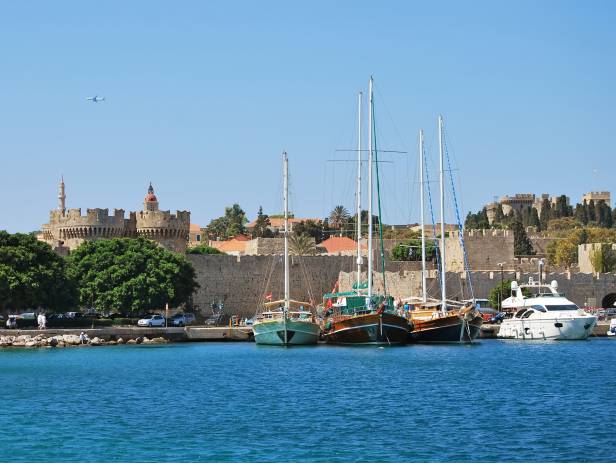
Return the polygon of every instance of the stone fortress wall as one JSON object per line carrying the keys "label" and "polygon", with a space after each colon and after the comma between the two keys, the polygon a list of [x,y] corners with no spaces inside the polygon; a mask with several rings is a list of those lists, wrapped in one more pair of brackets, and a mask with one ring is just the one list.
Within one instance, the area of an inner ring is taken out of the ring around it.
{"label": "stone fortress wall", "polygon": [[[281,299],[283,295],[283,265],[281,255],[263,256],[187,255],[195,269],[200,287],[193,296],[193,302],[203,314],[210,314],[212,302],[224,302],[226,313],[249,317],[253,316],[267,293],[271,292],[274,300]],[[322,295],[332,290],[338,281],[340,291],[350,290],[356,279],[355,258],[351,256],[292,256],[290,260],[291,298],[298,300],[321,302]],[[557,280],[560,290],[579,306],[611,306],[616,299],[616,274],[603,274],[596,276],[589,274],[561,272],[543,274],[544,281]],[[416,262],[389,262],[386,266],[386,278],[387,292],[397,299],[421,295],[421,273]],[[480,271],[471,273],[475,298],[487,298],[492,288],[500,283],[500,271]],[[449,299],[465,299],[470,296],[465,272],[448,272],[446,282]],[[504,269],[503,278],[526,282],[531,277],[538,279],[537,273]],[[434,270],[428,270],[427,289],[429,296],[440,297],[438,273]],[[382,274],[374,272],[374,287],[377,292],[383,291]],[[365,271],[361,278],[366,279]]]}

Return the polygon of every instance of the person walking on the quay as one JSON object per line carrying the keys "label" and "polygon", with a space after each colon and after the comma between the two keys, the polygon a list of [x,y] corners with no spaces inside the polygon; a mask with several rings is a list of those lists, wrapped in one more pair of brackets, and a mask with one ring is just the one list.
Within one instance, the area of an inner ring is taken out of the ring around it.
{"label": "person walking on the quay", "polygon": [[37,320],[38,328],[39,330],[44,329],[46,320],[44,320],[44,315],[41,311],[37,316]]}

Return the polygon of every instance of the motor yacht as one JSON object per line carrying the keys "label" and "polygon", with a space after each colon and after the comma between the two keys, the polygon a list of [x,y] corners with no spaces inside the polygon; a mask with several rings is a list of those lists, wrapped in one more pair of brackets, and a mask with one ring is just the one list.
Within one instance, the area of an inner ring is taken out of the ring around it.
{"label": "motor yacht", "polygon": [[514,280],[511,285],[512,296],[502,301],[502,309],[513,314],[510,318],[505,318],[501,324],[497,337],[502,338],[530,340],[582,340],[588,338],[597,322],[597,317],[581,309],[574,303],[558,292],[558,283],[554,280],[549,285],[533,281],[532,276],[527,284],[519,284]]}

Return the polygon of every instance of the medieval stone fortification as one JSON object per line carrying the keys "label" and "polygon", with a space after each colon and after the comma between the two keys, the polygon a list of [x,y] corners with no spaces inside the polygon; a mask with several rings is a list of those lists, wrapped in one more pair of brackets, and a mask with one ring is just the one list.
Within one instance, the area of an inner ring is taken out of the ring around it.
{"label": "medieval stone fortification", "polygon": [[[271,292],[273,299],[283,298],[283,265],[280,256],[187,255],[195,268],[200,287],[192,298],[198,309],[207,315],[213,302],[224,302],[226,313],[249,317],[254,315],[260,303],[264,301],[265,295]],[[321,302],[322,295],[332,290],[338,281],[340,291],[349,290],[356,279],[355,260],[352,256],[304,256],[291,258],[291,297],[298,300]],[[556,280],[562,292],[578,305],[611,307],[616,300],[616,274],[595,275],[578,273],[559,272],[543,274],[544,281]],[[386,264],[386,278],[387,292],[397,299],[412,296],[419,296],[421,291],[421,276],[417,262],[392,262]],[[471,274],[475,298],[486,298],[493,287],[499,285],[501,276],[499,271],[481,271]],[[469,298],[469,288],[464,273],[448,272],[446,278],[448,298],[459,300]],[[429,270],[427,291],[430,296],[440,298],[438,274],[435,270]],[[502,278],[527,282],[529,277],[538,278],[537,273],[505,270]],[[381,272],[374,272],[375,291],[383,292],[383,282]]]}
{"label": "medieval stone fortification", "polygon": [[108,209],[88,209],[85,215],[81,214],[81,209],[65,209],[65,187],[62,179],[60,184],[58,209],[50,211],[50,222],[43,225],[40,239],[46,242],[59,252],[65,253],[76,248],[85,241],[122,237],[136,237],[141,236],[154,241],[166,249],[177,252],[185,252],[190,224],[190,211],[177,211],[174,215],[169,211],[159,211],[158,202],[151,183],[145,198],[143,211],[135,212],[130,212],[126,219],[124,209],[114,209],[111,215]]}

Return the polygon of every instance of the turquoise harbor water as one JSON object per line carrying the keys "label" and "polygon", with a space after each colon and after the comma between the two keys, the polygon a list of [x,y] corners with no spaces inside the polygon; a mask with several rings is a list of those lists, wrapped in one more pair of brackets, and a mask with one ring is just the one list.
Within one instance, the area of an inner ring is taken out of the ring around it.
{"label": "turquoise harbor water", "polygon": [[319,346],[289,349],[257,346],[251,343],[223,344],[190,344],[0,351],[0,388],[2,400],[0,443],[2,461],[115,461],[130,462],[195,461],[324,462],[447,461],[451,462],[616,461],[616,340],[594,339],[586,342],[551,342],[547,343],[486,341],[474,346],[416,346],[386,349]]}

